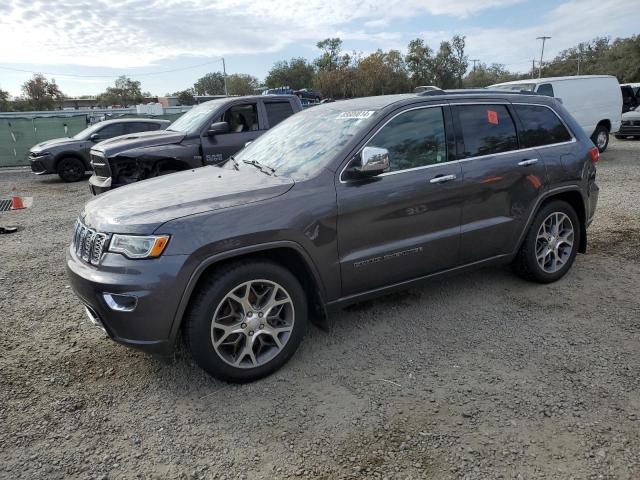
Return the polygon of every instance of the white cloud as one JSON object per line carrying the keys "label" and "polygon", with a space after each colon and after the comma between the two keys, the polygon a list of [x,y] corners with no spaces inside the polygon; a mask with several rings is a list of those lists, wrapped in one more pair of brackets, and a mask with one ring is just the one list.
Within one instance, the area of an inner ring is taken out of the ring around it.
{"label": "white cloud", "polygon": [[531,60],[535,58],[537,66],[540,56],[541,42],[535,38],[543,35],[553,37],[545,43],[544,59],[548,61],[562,50],[592,39],[597,36],[625,36],[637,33],[638,27],[637,17],[628,14],[628,0],[569,0],[541,16],[529,26],[518,28],[503,26],[492,28],[477,28],[467,29],[463,32],[453,31],[424,32],[420,34],[432,47],[437,48],[439,41],[447,39],[456,33],[466,34],[467,51],[471,58],[477,58],[486,63],[503,63],[511,70],[526,71],[531,68]]}
{"label": "white cloud", "polygon": [[[381,42],[399,40],[400,33],[379,31],[393,18],[409,18],[422,14],[445,15],[462,18],[486,9],[514,4],[521,0],[461,0],[445,2],[438,0],[312,0],[294,3],[289,0],[254,0],[248,3],[231,0],[63,0],[57,1],[5,0],[0,7],[0,63],[68,64],[125,68],[152,64],[160,59],[182,56],[208,57],[226,54],[277,52],[289,44],[313,41],[340,33],[347,39],[367,40]],[[350,31],[347,24],[360,22],[363,30]]]}

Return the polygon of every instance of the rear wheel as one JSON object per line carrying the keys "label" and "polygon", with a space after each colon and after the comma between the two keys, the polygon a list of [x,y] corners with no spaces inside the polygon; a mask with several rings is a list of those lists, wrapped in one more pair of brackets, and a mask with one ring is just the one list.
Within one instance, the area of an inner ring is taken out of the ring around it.
{"label": "rear wheel", "polygon": [[559,200],[555,200],[543,206],[536,215],[519,251],[512,264],[514,271],[523,278],[543,283],[553,282],[564,276],[572,266],[580,243],[580,226],[578,217],[572,206],[566,202]]}
{"label": "rear wheel", "polygon": [[608,146],[609,140],[609,131],[606,127],[602,125],[598,125],[592,136],[592,140],[598,149],[600,153],[604,152]]}
{"label": "rear wheel", "polygon": [[282,366],[294,353],[301,341],[307,328],[307,307],[305,293],[296,277],[283,267],[268,261],[238,262],[224,267],[203,281],[195,294],[186,317],[185,340],[193,357],[200,367],[219,379],[240,383],[249,382],[271,374]]}
{"label": "rear wheel", "polygon": [[57,173],[62,180],[66,182],[75,182],[84,178],[85,172],[85,165],[80,159],[73,157],[67,157],[60,160],[57,167]]}

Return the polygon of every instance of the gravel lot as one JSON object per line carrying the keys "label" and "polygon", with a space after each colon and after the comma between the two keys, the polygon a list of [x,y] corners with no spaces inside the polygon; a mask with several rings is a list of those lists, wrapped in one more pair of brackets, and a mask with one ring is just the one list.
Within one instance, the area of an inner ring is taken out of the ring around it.
{"label": "gravel lot", "polygon": [[313,328],[290,363],[274,375],[251,385],[232,386],[210,379],[181,352],[170,366],[114,343],[89,324],[66,279],[63,259],[74,219],[89,196],[86,182],[64,185],[55,177],[36,177],[27,172],[0,171],[0,191],[5,194],[13,181],[24,194],[35,197],[32,210],[0,213],[0,225],[19,224],[19,233],[0,236],[0,478],[291,478],[523,478],[640,478],[640,141],[612,141],[599,166],[600,203],[593,227],[589,231],[589,254],[579,255],[571,272],[559,283],[544,286],[524,282],[505,269],[486,269],[352,307],[331,319],[330,334]]}

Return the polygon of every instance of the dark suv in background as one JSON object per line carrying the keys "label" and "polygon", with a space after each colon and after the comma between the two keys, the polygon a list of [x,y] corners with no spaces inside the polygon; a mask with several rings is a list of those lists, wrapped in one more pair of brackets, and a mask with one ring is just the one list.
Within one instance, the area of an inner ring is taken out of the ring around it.
{"label": "dark suv in background", "polygon": [[135,135],[102,143],[91,150],[91,162],[95,174],[89,180],[92,192],[98,194],[116,187],[161,175],[208,165],[220,164],[266,131],[302,109],[300,99],[292,95],[270,95],[262,96],[228,97],[206,102],[194,107],[174,122],[165,131]]}
{"label": "dark suv in background", "polygon": [[161,120],[141,118],[130,118],[109,120],[95,124],[83,130],[74,136],[49,140],[40,143],[31,148],[28,155],[32,171],[39,175],[57,173],[61,179],[67,182],[74,182],[82,179],[87,171],[91,170],[89,159],[89,151],[97,143],[117,136],[164,129],[171,123],[167,120]]}
{"label": "dark suv in background", "polygon": [[594,216],[598,195],[595,179],[599,151],[561,104],[551,97],[481,90],[463,91],[432,91],[417,95],[379,96],[320,105],[293,116],[249,145],[220,168],[211,166],[141,182],[100,196],[87,204],[78,219],[66,262],[71,284],[93,322],[101,326],[113,340],[157,354],[170,354],[180,333],[198,364],[218,378],[239,382],[254,380],[275,371],[291,357],[303,337],[310,316],[321,321],[329,311],[366,298],[409,287],[430,278],[483,265],[509,263],[521,277],[543,283],[555,282],[568,272],[578,252],[586,252],[587,228]]}

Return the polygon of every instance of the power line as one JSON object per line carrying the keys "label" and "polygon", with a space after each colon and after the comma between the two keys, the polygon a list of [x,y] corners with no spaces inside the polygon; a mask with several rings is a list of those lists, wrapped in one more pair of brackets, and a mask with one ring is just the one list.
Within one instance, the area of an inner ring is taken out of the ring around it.
{"label": "power line", "polygon": [[[61,77],[88,78],[116,78],[121,75],[87,75],[75,74],[59,73],[40,71],[35,71],[4,66],[0,65],[0,69],[25,73],[35,74],[39,73],[45,75]],[[130,77],[151,76],[180,71],[196,68],[223,61],[222,57],[217,58],[217,59],[194,65],[172,69],[154,72],[133,73],[126,75]]]}

